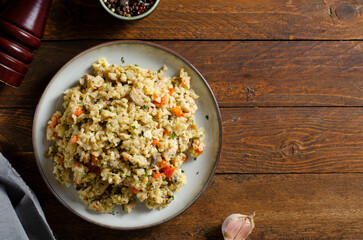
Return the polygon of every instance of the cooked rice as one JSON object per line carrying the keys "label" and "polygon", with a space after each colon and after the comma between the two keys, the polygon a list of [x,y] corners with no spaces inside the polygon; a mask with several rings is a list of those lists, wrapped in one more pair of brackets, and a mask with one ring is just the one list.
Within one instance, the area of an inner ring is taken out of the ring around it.
{"label": "cooked rice", "polygon": [[166,65],[158,71],[152,71],[132,65],[125,66],[111,65],[103,58],[93,65],[94,75],[84,75],[76,86],[66,90],[64,94],[64,112],[57,111],[48,122],[47,139],[55,142],[49,149],[47,156],[53,161],[54,173],[57,180],[68,187],[72,183],[78,191],[80,198],[90,209],[112,214],[115,204],[122,206],[129,214],[136,205],[136,198],[145,203],[148,208],[153,209],[166,207],[174,198],[174,191],[178,191],[186,182],[186,177],[180,167],[188,158],[186,151],[193,157],[197,157],[204,152],[204,128],[197,128],[194,114],[198,108],[195,102],[198,96],[190,86],[190,75],[182,68],[178,76],[172,78],[163,76],[166,69]]}

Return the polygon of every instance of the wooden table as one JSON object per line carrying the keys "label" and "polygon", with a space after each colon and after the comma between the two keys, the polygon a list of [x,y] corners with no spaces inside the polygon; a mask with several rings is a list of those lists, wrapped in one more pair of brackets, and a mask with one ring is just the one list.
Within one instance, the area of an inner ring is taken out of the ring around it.
{"label": "wooden table", "polygon": [[[220,226],[226,216],[235,212],[248,214],[256,212],[256,227],[249,239],[363,239],[363,4],[363,0],[303,0],[213,0],[162,0],[155,12],[145,19],[137,22],[121,22],[108,15],[96,1],[76,0],[54,0],[41,48],[35,52],[35,58],[19,90],[0,84],[0,149],[37,195],[57,239],[221,239]],[[137,231],[119,231],[103,228],[85,221],[73,214],[60,204],[46,187],[36,166],[31,140],[33,115],[38,101],[44,89],[57,70],[75,55],[94,45],[116,39],[138,39],[151,41],[171,49],[188,59],[205,77],[217,98],[221,110],[223,125],[223,144],[221,157],[216,173],[205,192],[187,211],[165,224]]]}

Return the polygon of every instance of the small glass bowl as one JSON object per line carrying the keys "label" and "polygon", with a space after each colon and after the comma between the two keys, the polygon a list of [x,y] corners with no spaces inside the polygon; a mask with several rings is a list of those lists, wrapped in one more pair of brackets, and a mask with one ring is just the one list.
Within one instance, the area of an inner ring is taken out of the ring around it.
{"label": "small glass bowl", "polygon": [[100,2],[104,9],[110,14],[114,17],[119,19],[128,21],[133,20],[138,20],[143,18],[147,16],[153,12],[159,3],[160,0],[155,0],[155,1],[152,7],[145,12],[139,15],[135,16],[128,17],[124,16],[122,16],[116,13],[111,11],[106,5],[103,0],[100,0]]}

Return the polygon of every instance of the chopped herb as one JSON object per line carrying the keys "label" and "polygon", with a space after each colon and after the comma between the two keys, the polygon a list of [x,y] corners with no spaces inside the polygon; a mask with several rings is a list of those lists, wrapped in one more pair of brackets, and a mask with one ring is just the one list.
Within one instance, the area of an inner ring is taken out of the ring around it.
{"label": "chopped herb", "polygon": [[184,170],[181,170],[182,173],[184,173]]}
{"label": "chopped herb", "polygon": [[124,172],[121,168],[120,170],[124,175]]}
{"label": "chopped herb", "polygon": [[92,132],[95,134],[98,132],[96,131]]}
{"label": "chopped herb", "polygon": [[121,61],[123,65],[125,63],[124,58],[125,57],[121,57]]}
{"label": "chopped herb", "polygon": [[113,210],[112,215],[115,215],[115,212]]}
{"label": "chopped herb", "polygon": [[197,160],[196,156],[195,158],[194,156],[194,160]]}
{"label": "chopped herb", "polygon": [[143,109],[146,109],[146,107],[147,106],[143,105]]}
{"label": "chopped herb", "polygon": [[160,71],[162,70],[158,70],[158,73],[162,72]]}
{"label": "chopped herb", "polygon": [[80,100],[83,100],[83,97],[81,97]]}
{"label": "chopped herb", "polygon": [[124,204],[121,205],[123,210],[125,211]]}
{"label": "chopped herb", "polygon": [[134,126],[132,126],[132,129],[135,130],[137,128]]}
{"label": "chopped herb", "polygon": [[155,126],[154,129],[155,130],[156,130]]}
{"label": "chopped herb", "polygon": [[174,139],[176,135],[175,134],[174,132],[172,135],[172,139]]}
{"label": "chopped herb", "polygon": [[133,64],[137,67],[139,66],[137,64]]}
{"label": "chopped herb", "polygon": [[113,145],[113,143],[111,142],[108,144]]}
{"label": "chopped herb", "polygon": [[134,139],[134,137],[132,136],[129,137],[132,139]]}
{"label": "chopped herb", "polygon": [[145,175],[148,176],[148,173],[147,173],[146,169],[144,169]]}
{"label": "chopped herb", "polygon": [[100,184],[103,185],[105,184],[101,182]]}
{"label": "chopped herb", "polygon": [[102,110],[101,108],[99,111],[99,115],[102,111]]}
{"label": "chopped herb", "polygon": [[199,174],[199,170],[196,174],[198,175]]}
{"label": "chopped herb", "polygon": [[124,175],[127,177],[132,177],[129,175]]}
{"label": "chopped herb", "polygon": [[207,120],[209,120],[209,116],[207,115],[205,116]]}

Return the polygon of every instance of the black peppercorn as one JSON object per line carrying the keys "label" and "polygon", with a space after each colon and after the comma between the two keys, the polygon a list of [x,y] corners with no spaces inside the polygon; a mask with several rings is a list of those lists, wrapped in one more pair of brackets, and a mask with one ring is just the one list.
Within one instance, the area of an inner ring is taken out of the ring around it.
{"label": "black peppercorn", "polygon": [[106,6],[112,11],[119,15],[124,16],[130,17],[139,15],[144,13],[150,9],[151,5],[155,3],[151,0],[104,0]]}

